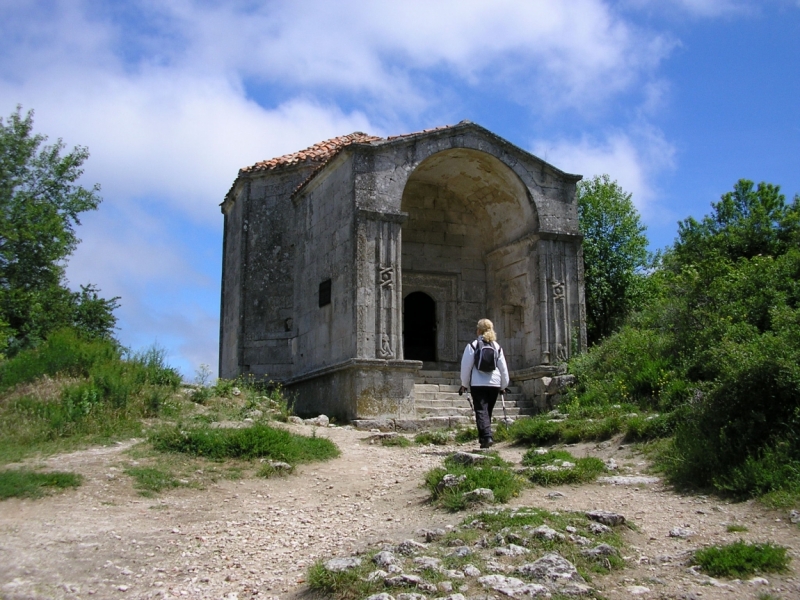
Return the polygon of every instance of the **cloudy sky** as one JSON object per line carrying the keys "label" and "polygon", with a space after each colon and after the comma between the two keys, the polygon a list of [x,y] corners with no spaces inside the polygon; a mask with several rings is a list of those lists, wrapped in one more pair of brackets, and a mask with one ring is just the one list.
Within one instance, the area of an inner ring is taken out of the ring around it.
{"label": "cloudy sky", "polygon": [[217,365],[222,224],[219,205],[241,166],[303,148],[326,138],[358,131],[385,136],[471,119],[566,171],[590,176],[607,172],[632,194],[655,250],[673,242],[679,219],[701,215],[740,178],[779,183],[789,198],[800,192],[800,0],[284,0],[0,0],[0,116],[8,117],[18,104],[35,111],[35,130],[67,144],[90,147],[85,183],[101,183],[103,200],[99,210],[82,218],[81,245],[67,268],[71,284],[96,283],[106,296],[121,296],[119,339],[136,350],[158,343],[190,380],[200,364]]}

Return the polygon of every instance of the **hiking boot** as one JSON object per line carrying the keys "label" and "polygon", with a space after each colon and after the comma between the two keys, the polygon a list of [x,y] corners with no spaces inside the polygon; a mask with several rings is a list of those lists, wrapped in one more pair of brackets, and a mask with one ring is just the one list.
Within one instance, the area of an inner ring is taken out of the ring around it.
{"label": "hiking boot", "polygon": [[480,442],[480,448],[485,449],[489,448],[494,444],[493,440],[491,437],[483,439]]}

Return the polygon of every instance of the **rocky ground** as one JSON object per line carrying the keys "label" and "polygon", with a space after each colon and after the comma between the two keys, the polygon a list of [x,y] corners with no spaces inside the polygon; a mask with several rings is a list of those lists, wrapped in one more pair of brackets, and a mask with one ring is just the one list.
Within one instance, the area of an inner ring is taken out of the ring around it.
{"label": "rocky ground", "polygon": [[[425,471],[440,464],[449,447],[386,447],[367,443],[368,433],[340,427],[315,428],[338,444],[343,455],[329,462],[301,466],[290,477],[221,480],[202,489],[178,488],[148,499],[139,495],[121,468],[132,461],[127,452],[137,441],[57,456],[33,464],[83,474],[85,483],[79,488],[38,500],[10,500],[0,503],[0,599],[35,598],[313,598],[305,582],[307,567],[317,560],[342,557],[411,539],[422,541],[419,531],[458,525],[465,515],[444,513],[427,503],[427,492],[420,487]],[[592,579],[591,586],[609,600],[634,597],[682,599],[799,598],[798,558],[800,529],[785,514],[769,510],[754,502],[731,504],[712,497],[680,495],[659,483],[627,484],[601,483],[551,488],[531,487],[511,502],[512,507],[540,507],[552,511],[607,510],[623,514],[636,528],[624,531],[626,568]],[[790,572],[741,582],[710,579],[684,564],[693,549],[740,539],[786,545],[793,559]],[[646,460],[628,448],[610,442],[569,447],[575,457],[590,455],[617,461],[620,476],[645,475]],[[475,579],[462,582],[465,597],[501,597],[502,593],[483,588]],[[496,448],[504,459],[518,463],[524,450],[502,443]],[[727,533],[730,523],[747,527],[745,532]],[[292,431],[310,433],[308,425],[291,425]]]}

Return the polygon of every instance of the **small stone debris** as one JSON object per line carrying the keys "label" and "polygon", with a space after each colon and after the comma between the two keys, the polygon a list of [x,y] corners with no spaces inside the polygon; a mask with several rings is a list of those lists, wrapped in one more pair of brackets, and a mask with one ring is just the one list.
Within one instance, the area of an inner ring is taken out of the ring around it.
{"label": "small stone debris", "polygon": [[427,600],[427,597],[425,595],[417,593],[401,593],[397,595],[396,600]]}
{"label": "small stone debris", "polygon": [[466,481],[466,475],[461,475],[445,474],[439,482],[436,487],[438,494],[448,488],[455,487]]}
{"label": "small stone debris", "polygon": [[569,561],[556,552],[551,552],[532,563],[526,563],[516,569],[516,572],[527,577],[552,584],[563,584],[568,582],[581,583],[585,583],[585,581],[577,571],[574,565]]}
{"label": "small stone debris", "polygon": [[581,546],[587,546],[592,544],[593,542],[589,539],[580,535],[574,534],[569,535],[569,540],[575,544]]}
{"label": "small stone debris", "polygon": [[458,464],[469,466],[481,463],[487,460],[488,456],[481,454],[465,452],[455,452],[451,457],[452,461]]}
{"label": "small stone debris", "polygon": [[380,592],[382,593],[379,593],[368,596],[366,600],[395,600],[395,598],[389,594],[385,592]]}
{"label": "small stone debris", "polygon": [[562,493],[557,491],[549,492],[546,496],[547,499],[553,500],[565,497],[565,494]]}
{"label": "small stone debris", "polygon": [[764,586],[769,585],[769,581],[766,578],[762,577],[755,577],[748,580],[748,584],[755,586]]}
{"label": "small stone debris", "polygon": [[362,562],[360,558],[356,557],[349,557],[345,558],[336,558],[328,560],[324,565],[329,572],[343,572],[360,566]]}
{"label": "small stone debris", "polygon": [[688,528],[682,527],[674,527],[668,532],[668,537],[685,539],[691,537],[696,533],[694,531]]}
{"label": "small stone debris", "polygon": [[661,481],[659,477],[641,476],[604,476],[596,478],[598,483],[606,483],[616,485],[644,485],[658,483]]}
{"label": "small stone debris", "polygon": [[303,419],[297,416],[292,415],[288,417],[287,421],[290,423],[295,424],[302,424],[304,423]]}
{"label": "small stone debris", "polygon": [[624,524],[625,522],[625,517],[620,514],[602,510],[594,510],[585,513],[587,518],[593,521],[612,527]]}
{"label": "small stone debris", "polygon": [[649,593],[650,589],[644,586],[633,585],[626,587],[627,591],[632,595],[641,595]]}
{"label": "small stone debris", "polygon": [[462,496],[465,501],[473,503],[493,503],[495,499],[493,491],[487,488],[478,488],[464,493]]}
{"label": "small stone debris", "polygon": [[280,461],[274,461],[270,460],[266,462],[269,466],[277,471],[286,471],[284,472],[292,471],[293,469],[292,465],[288,463]]}
{"label": "small stone debris", "polygon": [[384,580],[389,574],[388,572],[380,569],[375,571],[374,571],[367,575],[366,580],[371,582],[379,579]]}
{"label": "small stone debris", "polygon": [[791,510],[789,514],[789,519],[792,524],[796,524],[800,523],[800,513],[796,510]]}

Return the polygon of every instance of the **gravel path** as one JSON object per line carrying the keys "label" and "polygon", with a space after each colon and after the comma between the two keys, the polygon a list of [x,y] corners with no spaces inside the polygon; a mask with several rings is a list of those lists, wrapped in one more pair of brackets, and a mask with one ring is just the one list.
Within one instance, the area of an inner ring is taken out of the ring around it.
{"label": "gravel path", "polygon": [[[156,499],[141,498],[132,487],[131,479],[116,469],[133,442],[57,456],[44,461],[48,468],[76,471],[85,477],[83,487],[35,501],[14,499],[0,503],[0,598],[11,600],[26,598],[313,598],[304,583],[306,568],[317,559],[348,555],[383,541],[397,542],[415,536],[419,529],[453,525],[465,517],[432,509],[420,484],[426,471],[440,464],[445,451],[438,447],[384,447],[366,443],[367,434],[349,428],[319,428],[316,434],[329,437],[342,449],[342,456],[329,462],[302,466],[289,478],[225,480],[201,490],[182,488],[160,494]],[[769,592],[776,598],[800,598],[800,579],[796,579],[800,529],[784,516],[754,503],[728,504],[713,498],[680,496],[655,483],[634,485],[594,484],[577,487],[529,488],[511,504],[539,506],[553,510],[609,509],[624,514],[638,529],[627,534],[629,567],[591,582],[609,600],[634,597],[683,599],[754,598]],[[691,550],[706,544],[734,541],[740,537],[750,541],[769,541],[789,547],[794,559],[790,573],[753,582],[717,582],[689,570],[683,563]],[[574,456],[593,455],[617,460],[621,475],[638,475],[646,465],[642,458],[613,443],[569,447]],[[523,450],[502,444],[499,449],[505,459],[518,461]],[[669,531],[677,526],[694,532],[686,539],[670,537]],[[730,534],[725,528],[731,523],[747,526],[748,532]],[[293,426],[294,431],[308,433],[309,427]],[[547,498],[554,490],[562,497]]]}

